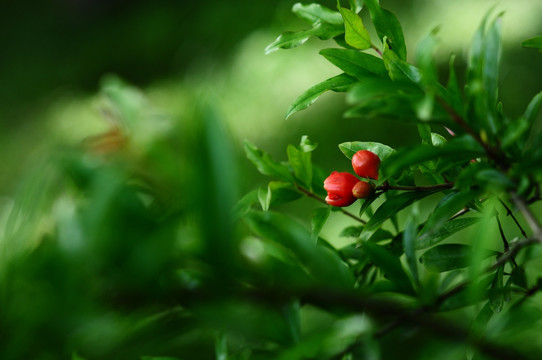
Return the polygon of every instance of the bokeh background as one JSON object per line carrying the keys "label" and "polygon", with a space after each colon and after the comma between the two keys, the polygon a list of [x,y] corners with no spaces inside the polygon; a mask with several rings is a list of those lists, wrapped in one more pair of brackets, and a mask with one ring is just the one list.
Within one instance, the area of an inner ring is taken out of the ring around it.
{"label": "bokeh background", "polygon": [[[279,343],[286,332],[278,314],[255,303],[221,302],[223,275],[248,283],[295,282],[294,268],[277,261],[267,268],[248,265],[236,260],[234,246],[249,260],[277,250],[248,236],[228,222],[231,207],[242,194],[267,182],[243,156],[242,145],[246,138],[278,159],[286,159],[286,144],[297,144],[303,134],[319,145],[312,158],[325,172],[349,169],[349,163],[336,146],[345,141],[379,141],[395,148],[419,141],[415,125],[380,119],[344,118],[345,103],[342,94],[326,93],[311,107],[285,120],[283,115],[294,99],[309,87],[340,72],[319,55],[318,50],[335,44],[312,39],[299,48],[266,54],[263,49],[283,31],[308,27],[290,12],[294,0],[230,1],[57,0],[49,2],[27,0],[0,4],[1,43],[0,58],[0,230],[0,359],[104,359],[133,359],[143,355],[188,354],[186,358],[212,359],[223,338],[216,335],[218,328],[232,328],[247,337],[227,335],[228,346],[240,354],[236,359],[249,358],[245,350],[252,334],[263,352],[273,348],[259,341],[265,337]],[[542,2],[535,0],[492,1],[382,0],[381,5],[393,11],[402,23],[411,56],[419,40],[439,25],[441,44],[436,57],[445,82],[450,54],[455,54],[458,73],[462,74],[470,40],[481,19],[491,8],[503,12],[503,56],[500,93],[507,115],[517,118],[533,95],[540,90],[542,54],[520,46],[521,41],[542,33]],[[339,340],[363,330],[358,316],[341,318],[311,307],[302,311],[304,327],[325,337],[335,349]],[[216,301],[186,310],[177,306],[181,291],[200,287],[217,292]],[[425,333],[408,341],[413,359],[434,358],[434,351],[442,351],[441,343],[425,342]],[[313,207],[304,203],[283,209],[306,221]],[[522,335],[523,345],[537,347],[537,331],[504,338],[511,344]],[[391,359],[404,349],[391,341],[382,351]],[[466,349],[447,347],[441,358],[457,359]],[[124,149],[125,138],[111,129],[118,129],[131,140]],[[342,225],[326,231],[335,235]],[[321,3],[334,9],[333,0]],[[323,337],[314,337],[315,348]],[[88,157],[88,152],[106,156]],[[526,322],[534,314],[525,313]]]}

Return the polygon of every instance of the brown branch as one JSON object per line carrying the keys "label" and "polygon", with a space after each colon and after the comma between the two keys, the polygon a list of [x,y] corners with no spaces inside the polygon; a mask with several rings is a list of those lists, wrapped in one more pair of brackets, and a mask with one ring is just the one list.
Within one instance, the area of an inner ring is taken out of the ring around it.
{"label": "brown branch", "polygon": [[[296,183],[294,183],[295,187],[300,191],[309,197],[314,199],[324,204],[328,205],[324,198],[321,197],[307,189],[303,188],[303,187]],[[343,213],[345,215],[363,224],[366,224],[367,222],[359,217],[339,207],[339,211]]]}

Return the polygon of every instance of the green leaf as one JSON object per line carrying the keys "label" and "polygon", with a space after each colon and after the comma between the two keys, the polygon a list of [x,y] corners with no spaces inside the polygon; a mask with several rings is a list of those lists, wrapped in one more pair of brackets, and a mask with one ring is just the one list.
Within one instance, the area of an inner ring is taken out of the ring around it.
{"label": "green leaf", "polygon": [[259,149],[253,144],[247,140],[245,140],[244,145],[245,152],[247,157],[256,167],[260,173],[270,176],[274,176],[278,178],[287,182],[293,182],[294,179],[287,166],[283,164],[277,162],[272,159],[269,154],[266,153]]}
{"label": "green leaf", "polygon": [[[438,245],[428,250],[421,256],[420,261],[428,270],[435,272],[443,272],[463,268],[470,266],[471,260],[473,256],[473,249],[471,246],[462,244],[444,244],[442,245]],[[496,254],[494,251],[484,251],[483,257],[488,257]]]}
{"label": "green leaf", "polygon": [[400,24],[396,16],[391,12],[380,7],[378,0],[365,0],[364,2],[369,10],[371,18],[380,39],[384,42],[383,38],[386,38],[386,44],[398,54],[400,59],[406,60],[407,52],[403,32]]}
{"label": "green leaf", "polygon": [[313,24],[320,22],[338,25],[343,25],[343,20],[341,14],[338,12],[316,3],[306,5],[299,3],[295,3],[292,8],[292,12],[298,16],[298,17],[308,21]]}
{"label": "green leaf", "polygon": [[388,279],[396,284],[402,290],[410,294],[414,293],[410,280],[404,270],[398,257],[395,256],[383,247],[371,242],[364,242],[361,249],[369,256],[373,263],[380,268]]}
{"label": "green leaf", "polygon": [[299,147],[300,147],[301,150],[305,152],[310,152],[314,151],[317,147],[317,144],[310,141],[307,135],[303,135],[301,138]]}
{"label": "green leaf", "polygon": [[271,181],[266,188],[260,188],[258,194],[258,200],[259,200],[263,210],[265,211],[269,210],[269,208],[277,206],[297,200],[303,196],[295,187],[292,183],[276,181]]}
{"label": "green leaf", "polygon": [[425,237],[430,236],[439,231],[444,224],[448,221],[448,219],[468,205],[468,203],[480,195],[480,191],[470,190],[472,191],[463,191],[453,192],[445,196],[437,205],[430,215],[419,235],[419,241],[423,242]]}
{"label": "green leaf", "polygon": [[437,192],[438,191],[409,191],[391,197],[387,200],[379,207],[366,225],[365,230],[368,231],[373,231],[382,225],[383,222],[395,215],[401,210],[412,204],[412,203]]}
{"label": "green leaf", "polygon": [[362,10],[363,6],[363,0],[349,0],[350,9],[357,14],[358,13]]}
{"label": "green leaf", "polygon": [[405,105],[411,107],[409,96],[414,93],[417,96],[421,95],[421,91],[407,83],[401,82],[395,82],[387,78],[366,77],[353,86],[347,95],[347,100],[348,104],[359,106],[375,106],[377,109],[380,108],[379,101],[384,101],[395,107],[394,110],[401,107],[395,106],[394,101],[399,101],[407,104]]}
{"label": "green leaf", "polygon": [[297,98],[287,111],[285,117],[288,118],[293,114],[310,106],[325,92],[329,90],[339,92],[347,91],[351,85],[357,82],[357,79],[347,74],[340,74],[324,81],[310,88]]}
{"label": "green leaf", "polygon": [[521,43],[522,46],[528,48],[533,48],[538,49],[541,53],[542,51],[542,36],[537,36],[526,40]]}
{"label": "green leaf", "polygon": [[447,84],[446,89],[447,89],[446,96],[447,101],[451,106],[459,115],[464,116],[464,110],[462,94],[459,86],[455,69],[454,65],[455,59],[455,55],[451,55],[449,63],[449,75]]}
{"label": "green leaf", "polygon": [[456,160],[464,159],[466,162],[473,158],[480,157],[485,155],[484,149],[469,136],[457,136],[440,146],[432,146],[424,144],[413,146],[415,147],[405,148],[397,151],[385,161],[382,162],[382,172],[389,176],[394,176],[410,166],[419,164],[431,160],[435,160],[441,158],[453,158]]}
{"label": "green leaf", "polygon": [[312,240],[316,242],[320,233],[328,218],[331,212],[331,205],[323,208],[317,208],[313,213],[311,221],[311,236]]}
{"label": "green leaf", "polygon": [[357,238],[363,230],[363,226],[348,226],[342,230],[339,236],[344,237],[352,237]]}
{"label": "green leaf", "polygon": [[353,142],[346,142],[339,144],[339,148],[347,158],[352,159],[353,155],[358,151],[363,150],[368,150],[378,155],[381,161],[383,161],[389,157],[394,151],[391,147],[377,142],[362,142],[357,141]]}
{"label": "green leaf", "polygon": [[256,235],[280,245],[285,248],[291,250],[295,255],[299,261],[299,266],[307,270],[319,285],[330,288],[347,289],[352,289],[354,281],[350,272],[337,253],[324,246],[315,245],[311,239],[311,235],[304,227],[288,216],[270,211],[264,213],[252,211],[243,218],[250,228]]}
{"label": "green leaf", "polygon": [[418,222],[417,219],[417,209],[416,211],[412,211],[410,215],[407,219],[405,227],[403,234],[403,247],[404,251],[410,271],[414,280],[417,285],[419,285],[418,264],[415,253],[416,249],[416,238]]}
{"label": "green leaf", "polygon": [[429,232],[421,236],[416,239],[416,249],[422,249],[427,248],[436,244],[444,240],[455,233],[460,231],[478,222],[482,218],[478,217],[461,217],[456,219],[450,220],[445,222],[438,230]]}
{"label": "green leaf", "polygon": [[351,10],[344,8],[340,6],[340,2],[338,0],[338,9],[342,15],[345,27],[345,40],[347,44],[357,49],[364,50],[370,48],[372,44],[371,43],[370,36],[367,30],[363,24],[361,17]]}
{"label": "green leaf", "polygon": [[431,127],[429,124],[419,123],[417,124],[418,132],[419,134],[423,144],[428,144],[432,145],[433,144],[432,140],[432,136]]}
{"label": "green leaf", "polygon": [[310,190],[312,186],[312,171],[311,152],[306,152],[301,149],[291,144],[287,146],[287,154],[290,165],[294,171],[295,176],[305,184]]}
{"label": "green leaf", "polygon": [[388,75],[387,71],[381,58],[365,53],[350,49],[327,48],[320,51],[320,54],[333,64],[349,75],[353,76],[361,80],[367,77],[376,75],[379,77],[387,77]]}
{"label": "green leaf", "polygon": [[504,267],[502,266],[496,270],[495,277],[489,289],[489,304],[493,312],[497,313],[501,312],[504,304],[504,298],[505,296],[503,284],[503,277]]}
{"label": "green leaf", "polygon": [[417,84],[421,83],[422,75],[419,69],[403,60],[393,51],[386,46],[385,46],[383,54],[383,58],[384,64],[389,73],[390,78],[395,81],[409,81]]}
{"label": "green leaf", "polygon": [[265,49],[265,53],[269,54],[280,49],[289,49],[297,47],[303,44],[312,37],[316,37],[322,40],[327,40],[337,36],[344,32],[344,27],[340,25],[318,22],[310,29],[294,32],[285,32],[278,36],[277,39],[270,44]]}

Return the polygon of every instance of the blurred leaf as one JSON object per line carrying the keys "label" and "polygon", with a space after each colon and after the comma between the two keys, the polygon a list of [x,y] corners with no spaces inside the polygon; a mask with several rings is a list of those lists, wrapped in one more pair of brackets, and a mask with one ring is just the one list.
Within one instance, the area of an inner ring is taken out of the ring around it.
{"label": "blurred leaf", "polygon": [[474,190],[467,190],[465,191],[459,191],[453,192],[445,196],[437,205],[431,213],[419,235],[419,241],[424,242],[426,237],[431,237],[441,229],[441,228],[452,216],[465,207],[475,198],[480,195],[480,191]]}
{"label": "blurred leaf", "polygon": [[412,203],[430,195],[436,193],[436,191],[408,191],[391,197],[382,204],[379,207],[366,225],[365,230],[368,231],[373,231],[382,225],[383,222],[395,215],[401,210],[412,204]]}
{"label": "blurred leaf", "polygon": [[438,42],[436,36],[440,27],[436,27],[426,36],[418,44],[416,55],[416,63],[422,72],[422,81],[431,88],[434,89],[438,81],[436,64],[434,57]]}
{"label": "blurred leaf", "polygon": [[336,252],[333,252],[327,248],[321,246],[317,246],[312,242],[310,233],[291,218],[285,215],[269,211],[264,213],[256,212],[250,212],[245,216],[244,220],[255,233],[263,238],[277,243],[290,250],[296,255],[300,262],[300,266],[307,269],[317,282],[322,285],[324,284],[328,287],[344,289],[350,289],[353,284],[353,279],[351,274]]}
{"label": "blurred leaf", "polygon": [[406,60],[407,55],[407,51],[403,33],[401,26],[396,16],[391,12],[380,7],[378,0],[365,0],[364,2],[369,10],[371,18],[380,39],[384,42],[383,38],[386,38],[386,44],[398,54],[400,59]]}
{"label": "blurred leaf", "polygon": [[[369,198],[365,199],[360,207],[359,213],[358,216],[360,217],[369,209],[370,209],[371,204],[380,196],[375,193],[377,192],[373,192],[373,193]],[[371,213],[370,215],[369,213],[369,217],[372,217]]]}
{"label": "blurred leaf", "polygon": [[228,353],[227,338],[225,333],[224,332],[220,332],[216,335],[215,344],[215,350],[216,360],[227,360],[228,358]]}
{"label": "blurred leaf", "polygon": [[438,243],[457,232],[462,230],[478,222],[482,218],[478,217],[462,217],[447,221],[436,231],[430,231],[416,239],[416,249],[423,249],[429,247]]}
{"label": "blurred leaf", "polygon": [[[428,270],[436,272],[444,272],[456,269],[468,267],[471,263],[471,260],[473,256],[473,249],[471,246],[462,244],[445,244],[441,245],[438,245],[428,250],[421,256],[420,261]],[[483,257],[489,257],[496,254],[495,252],[487,250],[483,252]]]}
{"label": "blurred leaf", "polygon": [[418,132],[419,134],[423,144],[425,144],[434,145],[432,141],[432,137],[431,126],[428,124],[423,123],[419,123],[417,124]]}
{"label": "blurred leaf", "polygon": [[521,43],[522,46],[528,48],[533,48],[538,49],[541,53],[542,51],[542,36],[537,36],[526,40]]}
{"label": "blurred leaf", "polygon": [[408,216],[403,234],[403,246],[404,252],[406,256],[407,262],[414,281],[419,286],[418,264],[415,253],[416,249],[416,241],[417,229],[418,223],[417,216],[418,210],[411,212]]}
{"label": "blurred leaf", "polygon": [[317,147],[317,145],[316,143],[312,143],[306,135],[303,135],[301,138],[299,147],[302,151],[306,152],[310,152],[314,151]]}
{"label": "blurred leaf", "polygon": [[298,16],[298,17],[306,20],[313,24],[321,22],[338,25],[343,25],[343,20],[341,14],[317,3],[313,3],[306,5],[299,3],[295,3],[292,8],[292,12]]}
{"label": "blurred leaf", "polygon": [[339,144],[339,148],[347,158],[352,159],[353,155],[358,151],[363,150],[368,150],[374,153],[379,156],[380,160],[383,161],[391,155],[394,151],[391,147],[377,142],[365,142],[355,141],[353,142],[346,142]]}
{"label": "blurred leaf", "polygon": [[[399,82],[395,82],[387,78],[366,77],[353,85],[347,96],[347,102],[352,105],[374,107],[379,108],[378,100],[385,101],[390,104],[391,109],[395,111],[393,98],[395,98],[409,106],[410,106],[410,98],[404,93],[414,94],[418,97],[422,93],[416,88],[409,84]],[[401,111],[400,107],[398,111]]]}
{"label": "blurred leaf", "polygon": [[363,0],[349,0],[350,8],[351,10],[357,14],[358,13],[362,10],[363,6]]}
{"label": "blurred leaf", "polygon": [[468,70],[468,93],[472,110],[476,116],[474,119],[478,122],[477,129],[485,129],[489,131],[489,135],[495,135],[500,128],[498,117],[496,110],[497,102],[498,77],[501,54],[500,15],[494,20],[490,20],[491,11],[489,12],[484,19],[476,32],[470,48],[470,52]]}
{"label": "blurred leaf", "polygon": [[311,236],[312,240],[316,242],[320,233],[328,218],[331,212],[331,208],[332,207],[328,206],[324,208],[317,208],[313,213],[311,221]]}
{"label": "blurred leaf", "polygon": [[255,165],[259,172],[265,175],[278,177],[280,179],[289,182],[293,182],[294,179],[288,168],[288,167],[273,160],[270,155],[257,148],[254,144],[251,143],[247,140],[245,140],[244,145],[246,155],[249,160]]}
{"label": "blurred leaf", "polygon": [[338,1],[338,9],[343,17],[345,28],[345,41],[351,46],[357,49],[363,50],[367,49],[371,47],[371,43],[370,36],[368,32],[363,24],[361,17],[351,10],[346,8],[341,7],[339,0]]}
{"label": "blurred leaf", "polygon": [[464,111],[462,95],[458,82],[456,73],[454,65],[455,63],[455,55],[450,56],[449,69],[449,75],[447,84],[446,88],[448,91],[446,94],[447,102],[459,115],[464,116]]}
{"label": "blurred leaf", "polygon": [[383,62],[382,59],[372,55],[354,50],[348,49],[328,48],[320,51],[320,54],[333,64],[349,75],[353,76],[361,80],[367,77],[378,75],[376,76],[386,78],[388,74]]}
{"label": "blurred leaf", "polygon": [[476,179],[480,184],[485,186],[491,190],[498,191],[509,189],[515,187],[515,183],[508,177],[500,171],[492,168],[488,168],[480,170],[476,174]]}
{"label": "blurred leaf", "polygon": [[410,281],[404,270],[398,257],[395,256],[383,247],[371,242],[363,242],[362,249],[383,272],[387,278],[393,282],[403,291],[409,294],[413,294],[414,290]]}
{"label": "blurred leaf", "polygon": [[497,313],[501,312],[504,304],[504,295],[505,297],[503,286],[503,277],[504,267],[500,266],[497,270],[493,281],[490,286],[489,291],[489,303],[491,308],[493,312]]}
{"label": "blurred leaf", "polygon": [[359,236],[363,229],[363,226],[361,225],[359,226],[349,226],[343,229],[340,234],[339,236],[344,237],[353,237],[355,238],[359,237]]}
{"label": "blurred leaf", "polygon": [[339,92],[344,92],[353,84],[357,82],[357,79],[346,74],[340,74],[324,81],[312,87],[299,96],[289,108],[285,116],[287,118],[293,114],[310,106],[325,92],[329,90]]}

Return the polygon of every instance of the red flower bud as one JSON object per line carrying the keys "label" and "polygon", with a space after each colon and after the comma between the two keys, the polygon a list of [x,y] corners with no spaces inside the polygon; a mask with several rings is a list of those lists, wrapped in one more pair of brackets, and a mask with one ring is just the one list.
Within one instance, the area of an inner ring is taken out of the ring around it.
{"label": "red flower bud", "polygon": [[371,184],[363,181],[359,181],[359,182],[355,184],[352,190],[353,195],[358,199],[364,199],[368,198],[372,194],[374,190],[374,186]]}
{"label": "red flower bud", "polygon": [[334,171],[324,180],[324,188],[328,193],[325,201],[332,206],[343,207],[348,206],[355,202],[357,198],[353,195],[352,191],[355,185],[361,181],[352,174],[345,172],[340,172]]}
{"label": "red flower bud", "polygon": [[378,180],[378,172],[380,164],[380,158],[374,153],[370,151],[366,150],[361,150],[356,152],[352,158],[352,165],[355,172],[358,176]]}

